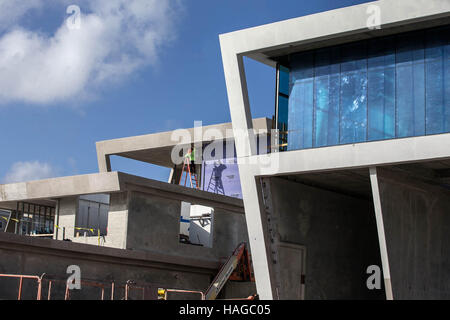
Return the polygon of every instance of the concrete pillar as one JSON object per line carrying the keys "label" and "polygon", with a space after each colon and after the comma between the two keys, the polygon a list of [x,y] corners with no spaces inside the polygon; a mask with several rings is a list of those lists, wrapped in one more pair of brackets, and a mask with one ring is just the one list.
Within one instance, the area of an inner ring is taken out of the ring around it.
{"label": "concrete pillar", "polygon": [[380,250],[384,280],[386,296],[386,300],[393,300],[393,296],[392,289],[389,264],[384,226],[382,211],[379,189],[377,173],[377,169],[374,167],[370,167],[370,179],[371,183],[374,206],[378,235]]}
{"label": "concrete pillar", "polygon": [[57,199],[57,201],[55,209],[54,226],[54,230],[53,239],[58,240],[59,233],[60,234],[62,234],[62,229],[60,232],[59,225],[59,213],[60,203],[60,199]]}
{"label": "concrete pillar", "polygon": [[73,240],[75,235],[76,214],[78,210],[78,203],[79,199],[78,196],[68,197],[59,199],[58,220],[58,225],[59,229],[58,231],[56,240],[60,240],[68,239]]}
{"label": "concrete pillar", "polygon": [[248,158],[257,154],[256,141],[253,129],[244,65],[243,56],[236,54],[232,42],[220,38],[221,49],[226,83],[228,90],[228,99],[233,127],[233,132],[235,143],[242,190],[248,232],[252,254],[255,277],[257,289],[260,298],[269,300],[275,297],[275,286],[272,282],[272,264],[267,241],[268,237],[263,218],[264,211],[261,207],[261,196],[254,177],[254,171],[257,170],[258,164],[248,164]]}
{"label": "concrete pillar", "polygon": [[110,206],[108,216],[108,223],[106,241],[105,246],[126,249],[127,247],[128,223],[128,192],[122,192],[120,193],[114,193],[110,195]]}
{"label": "concrete pillar", "polygon": [[111,172],[111,168],[110,157],[109,155],[99,154],[98,155],[98,163],[99,171],[100,173],[105,172]]}

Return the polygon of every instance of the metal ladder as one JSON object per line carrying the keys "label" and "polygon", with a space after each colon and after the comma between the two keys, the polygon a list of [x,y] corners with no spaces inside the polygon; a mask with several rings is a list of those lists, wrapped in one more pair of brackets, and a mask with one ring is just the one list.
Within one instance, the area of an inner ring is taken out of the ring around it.
{"label": "metal ladder", "polygon": [[[186,172],[186,176],[184,182],[184,186],[186,186],[186,183],[189,176],[190,184],[191,188],[199,189],[199,187],[200,187],[197,179],[197,175],[195,173],[191,173],[190,168],[190,162],[189,158],[185,158],[183,164],[181,173],[179,181],[179,183],[177,184],[181,185],[182,178],[184,173]],[[194,178],[195,186],[195,188],[193,184],[192,178]],[[187,169],[187,170],[185,169],[186,167]]]}
{"label": "metal ladder", "polygon": [[210,188],[213,192],[213,193],[225,195],[224,188],[221,180],[216,177],[214,169],[213,168],[211,175],[207,189],[208,193],[210,190]]}

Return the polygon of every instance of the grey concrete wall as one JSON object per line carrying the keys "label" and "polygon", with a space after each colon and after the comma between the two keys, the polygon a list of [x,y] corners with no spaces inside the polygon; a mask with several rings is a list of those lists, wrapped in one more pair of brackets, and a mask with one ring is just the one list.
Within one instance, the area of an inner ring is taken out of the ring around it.
{"label": "grey concrete wall", "polygon": [[[91,280],[116,283],[115,299],[122,299],[124,295],[124,289],[117,286],[125,284],[128,279],[140,284],[144,283],[151,286],[146,298],[156,297],[157,287],[205,291],[220,267],[221,263],[217,260],[206,259],[200,256],[192,256],[181,259],[171,253],[163,254],[152,254],[152,253],[101,247],[76,243],[22,236],[13,234],[0,233],[0,273],[13,274],[35,275],[39,276],[45,273],[42,297],[47,300],[48,288],[48,283],[45,279],[54,276],[64,280],[68,277],[66,270],[69,265],[76,265],[81,268],[81,280]],[[221,298],[243,298],[256,293],[255,283],[243,283],[231,282],[226,284],[221,294]],[[17,299],[19,279],[0,278],[0,299]],[[101,289],[82,285],[82,289],[71,291],[71,299],[100,299]],[[36,299],[37,285],[34,280],[24,280],[22,299]],[[63,282],[55,282],[52,286],[52,294],[51,299],[63,299],[65,286]],[[184,294],[179,295],[170,294],[170,298],[185,299],[199,299],[199,295]],[[131,291],[131,299],[141,299],[140,291]],[[110,287],[106,287],[105,299],[111,299]]]}
{"label": "grey concrete wall", "polygon": [[221,299],[245,298],[246,298],[255,294],[256,294],[256,286],[254,282],[245,282],[233,281],[229,281],[219,294],[218,298]]}
{"label": "grey concrete wall", "polygon": [[[82,244],[1,233],[0,238],[0,273],[37,275],[46,274],[67,278],[66,270],[69,265],[78,265],[81,270],[81,278],[102,281],[115,281],[123,285],[127,280],[133,280],[137,282],[144,282],[167,288],[180,288],[198,290],[206,289],[219,266],[218,262],[210,260],[192,258],[181,261],[173,258],[168,255],[154,255],[126,250],[99,247]],[[18,280],[9,280],[0,277],[0,299],[16,299]],[[100,299],[100,289],[90,289],[86,286],[85,290],[81,292],[73,292],[73,298],[94,299]],[[34,282],[27,279],[24,283],[23,299],[35,299],[36,287]],[[64,298],[63,285],[54,285],[54,298]],[[123,290],[116,289],[116,298],[120,299],[123,295]],[[109,290],[106,299],[110,297]],[[43,291],[44,297],[47,291]]]}
{"label": "grey concrete wall", "polygon": [[248,243],[247,229],[244,214],[232,213],[220,208],[215,208],[213,219],[213,244],[212,248],[203,247],[180,243],[179,241],[181,200],[167,198],[155,195],[138,192],[129,192],[128,209],[127,249],[135,250],[143,250],[155,252],[168,253],[182,257],[201,256],[201,257],[217,259],[230,256],[239,243],[244,241]]}
{"label": "grey concrete wall", "polygon": [[[280,241],[306,246],[305,299],[384,299],[384,290],[369,291],[366,286],[367,275],[366,270],[369,265],[375,264],[381,266],[375,220],[372,204],[369,200],[355,198],[279,178],[270,178],[273,204],[274,209],[279,215],[278,229]],[[293,270],[289,270],[290,266],[295,264],[288,261],[279,261],[282,277],[288,277]]]}
{"label": "grey concrete wall", "polygon": [[450,216],[449,212],[450,204],[450,191],[440,187],[427,184],[405,177],[380,170],[378,173],[381,203],[386,236],[387,249],[389,260],[393,294],[393,299],[450,299]]}

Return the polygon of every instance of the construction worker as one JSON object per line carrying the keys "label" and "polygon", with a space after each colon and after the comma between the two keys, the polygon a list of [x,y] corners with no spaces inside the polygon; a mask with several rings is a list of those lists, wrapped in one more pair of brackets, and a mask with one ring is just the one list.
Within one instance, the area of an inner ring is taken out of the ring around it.
{"label": "construction worker", "polygon": [[189,159],[189,166],[190,172],[195,174],[195,148],[193,147],[191,147],[188,151],[186,155],[185,154],[185,158]]}

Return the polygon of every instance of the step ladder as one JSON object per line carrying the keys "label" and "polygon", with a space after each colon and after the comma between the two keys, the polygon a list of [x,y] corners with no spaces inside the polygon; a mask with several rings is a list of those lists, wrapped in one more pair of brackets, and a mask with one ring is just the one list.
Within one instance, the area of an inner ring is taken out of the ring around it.
{"label": "step ladder", "polygon": [[225,195],[223,184],[221,179],[219,175],[218,177],[216,170],[213,168],[210,179],[208,185],[208,186],[206,191],[210,192],[212,191],[213,193]]}
{"label": "step ladder", "polygon": [[[199,189],[200,188],[197,177],[197,174],[193,173],[191,173],[190,166],[190,159],[186,157],[185,158],[183,164],[181,173],[179,181],[179,183],[177,184],[181,185],[183,174],[186,173],[185,179],[184,181],[184,185],[185,187],[188,179],[189,178],[191,188]],[[193,179],[195,183],[195,185],[194,186]]]}

